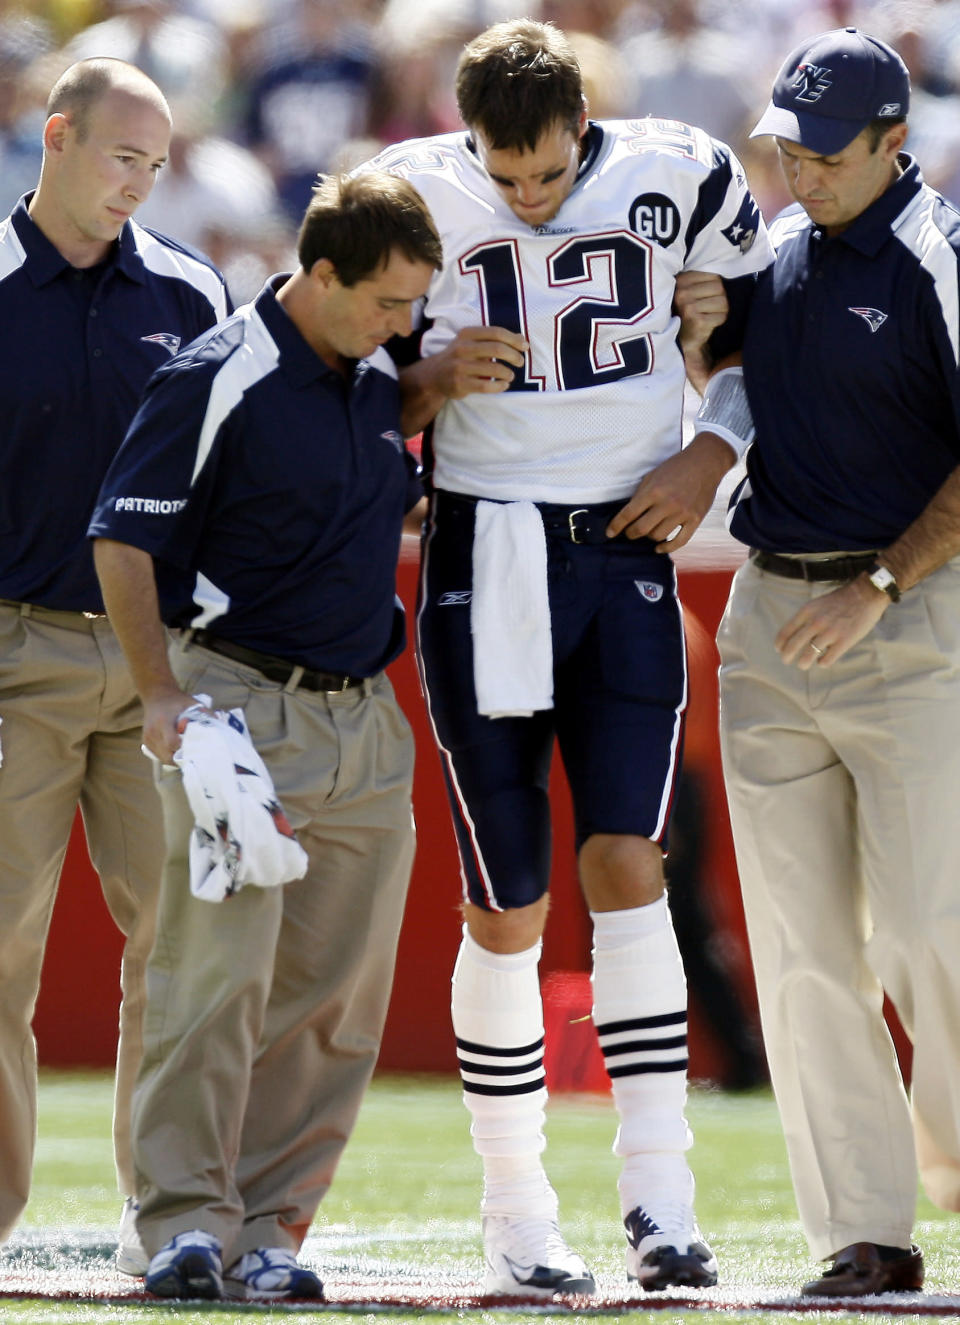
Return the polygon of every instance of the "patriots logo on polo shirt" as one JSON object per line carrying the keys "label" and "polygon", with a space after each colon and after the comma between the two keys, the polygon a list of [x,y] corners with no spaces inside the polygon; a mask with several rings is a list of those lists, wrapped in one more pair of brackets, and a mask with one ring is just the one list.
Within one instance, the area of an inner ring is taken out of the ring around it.
{"label": "patriots logo on polo shirt", "polygon": [[814,103],[820,100],[822,96],[832,85],[832,80],[827,76],[832,72],[829,68],[805,63],[798,65],[797,77],[791,87],[795,90],[797,102]]}
{"label": "patriots logo on polo shirt", "polygon": [[862,318],[868,325],[872,333],[876,333],[887,319],[888,315],[881,311],[874,308],[866,307],[848,307],[848,311]]}
{"label": "patriots logo on polo shirt", "polygon": [[145,342],[158,344],[167,349],[171,356],[177,353],[181,343],[181,337],[171,333],[159,332],[141,337],[141,341]]}

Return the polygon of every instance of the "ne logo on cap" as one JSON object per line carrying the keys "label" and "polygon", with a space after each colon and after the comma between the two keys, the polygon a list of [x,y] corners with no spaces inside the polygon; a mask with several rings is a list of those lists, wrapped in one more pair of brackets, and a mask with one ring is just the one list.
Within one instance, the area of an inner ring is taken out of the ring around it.
{"label": "ne logo on cap", "polygon": [[796,100],[807,103],[817,102],[820,98],[832,85],[832,81],[828,76],[832,71],[826,67],[809,64],[801,64],[797,71],[798,76],[793,85],[796,90]]}

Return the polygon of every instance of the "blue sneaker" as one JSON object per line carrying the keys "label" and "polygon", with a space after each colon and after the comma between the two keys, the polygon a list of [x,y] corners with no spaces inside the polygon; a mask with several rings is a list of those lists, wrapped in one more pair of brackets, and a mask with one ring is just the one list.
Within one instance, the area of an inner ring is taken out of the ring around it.
{"label": "blue sneaker", "polygon": [[226,1275],[227,1297],[253,1300],[322,1299],[324,1286],[316,1274],[299,1264],[293,1251],[285,1248],[259,1248],[247,1253],[229,1268]]}
{"label": "blue sneaker", "polygon": [[223,1293],[221,1246],[215,1236],[198,1229],[178,1233],[151,1259],[145,1278],[145,1287],[148,1292],[161,1297],[181,1299],[220,1299]]}

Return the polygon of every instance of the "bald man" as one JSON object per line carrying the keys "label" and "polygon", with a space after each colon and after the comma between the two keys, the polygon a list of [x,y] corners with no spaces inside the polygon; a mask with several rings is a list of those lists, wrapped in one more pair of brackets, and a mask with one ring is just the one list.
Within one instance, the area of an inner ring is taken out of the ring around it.
{"label": "bald man", "polygon": [[[85,534],[100,484],[154,369],[229,311],[224,279],[202,256],[138,226],[131,217],[150,192],[168,153],[172,119],[162,92],[141,70],[116,59],[92,59],[74,65],[58,80],[48,99],[40,182],[0,225],[0,416],[4,419],[0,474],[0,1046],[0,1241],[8,1236],[29,1199],[36,1116],[36,1047],[31,1029],[49,924],[67,844],[78,805],[107,906],[125,937],[114,1124],[115,1157],[121,1193],[133,1194],[129,1101],[140,1057],[144,966],[152,941],[163,846],[159,807],[148,762],[141,753],[141,709],[120,648],[108,623]],[[128,1273],[143,1273],[142,1249],[122,1238],[117,1264]],[[133,1228],[131,1200],[121,1227]]]}

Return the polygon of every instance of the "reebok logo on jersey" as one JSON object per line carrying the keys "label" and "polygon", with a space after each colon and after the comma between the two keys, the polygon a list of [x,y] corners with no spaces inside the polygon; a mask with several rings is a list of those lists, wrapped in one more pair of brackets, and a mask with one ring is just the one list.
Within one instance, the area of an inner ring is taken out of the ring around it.
{"label": "reebok logo on jersey", "polygon": [[635,585],[644,599],[651,602],[659,601],[662,597],[663,593],[663,586],[655,582],[635,580]]}
{"label": "reebok logo on jersey", "polygon": [[827,76],[832,72],[829,68],[810,64],[800,64],[797,70],[797,77],[792,85],[796,95],[795,99],[799,102],[808,104],[817,102],[832,85],[832,80]]}
{"label": "reebok logo on jersey", "polygon": [[876,333],[887,319],[888,315],[876,309],[867,307],[849,307],[848,311],[862,318],[868,325],[872,333]]}
{"label": "reebok logo on jersey", "polygon": [[442,593],[437,600],[437,606],[463,605],[469,603],[472,598],[472,591],[466,590],[461,591],[450,591]]}
{"label": "reebok logo on jersey", "polygon": [[141,337],[141,341],[160,345],[167,349],[171,356],[176,354],[181,344],[181,337],[172,333],[160,332]]}

